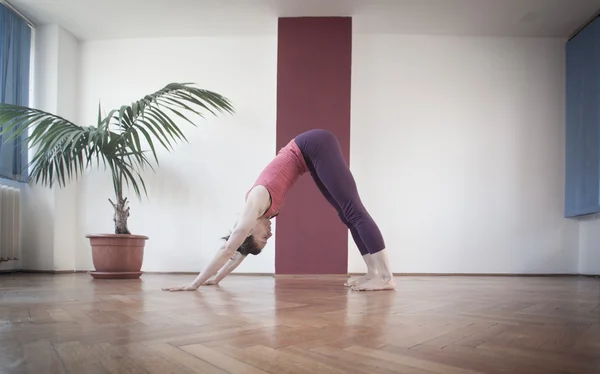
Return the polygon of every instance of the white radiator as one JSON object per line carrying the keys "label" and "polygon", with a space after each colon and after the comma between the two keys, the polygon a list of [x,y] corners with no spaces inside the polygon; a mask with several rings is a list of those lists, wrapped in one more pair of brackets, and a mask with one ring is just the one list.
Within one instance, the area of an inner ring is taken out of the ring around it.
{"label": "white radiator", "polygon": [[3,185],[0,185],[0,261],[5,261],[18,260],[20,253],[21,226],[20,223],[21,210],[20,201],[21,194],[19,189]]}

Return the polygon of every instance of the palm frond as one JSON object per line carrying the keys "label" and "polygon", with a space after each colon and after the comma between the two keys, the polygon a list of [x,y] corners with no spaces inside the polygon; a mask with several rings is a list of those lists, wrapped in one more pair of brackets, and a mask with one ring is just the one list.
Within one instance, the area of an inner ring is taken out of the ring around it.
{"label": "palm frond", "polygon": [[56,183],[64,186],[67,180],[83,171],[83,155],[88,143],[88,131],[59,116],[40,110],[8,104],[0,104],[0,124],[2,128],[0,134],[6,136],[6,141],[28,134],[28,130],[32,128],[31,134],[27,138],[28,147],[37,147],[37,151],[28,166],[33,168],[30,178],[37,182],[50,187]]}
{"label": "palm frond", "polygon": [[94,163],[99,167],[101,163],[111,170],[115,192],[119,196],[125,185],[131,187],[138,196],[146,192],[146,187],[141,175],[143,169],[152,165],[146,155],[148,151],[142,148],[142,139],[146,142],[157,164],[158,160],[156,149],[158,143],[169,151],[177,141],[187,141],[183,131],[172,117],[180,118],[192,125],[197,126],[186,114],[194,114],[203,118],[207,112],[213,115],[224,112],[233,113],[234,109],[228,99],[214,92],[197,88],[188,83],[171,83],[163,88],[132,103],[110,111],[108,115],[103,117],[101,105],[98,109],[98,118],[96,126],[79,126],[60,116],[37,109],[8,104],[0,104],[0,135],[4,135],[6,141],[25,135],[29,147],[36,147],[36,152],[27,167],[31,168],[30,180],[51,187],[56,184],[64,186],[72,179],[78,177]]}
{"label": "palm frond", "polygon": [[[120,160],[141,157],[147,164],[147,159],[119,143],[120,136],[115,133],[106,132],[104,128],[88,127],[81,127],[59,116],[41,110],[6,104],[0,104],[0,124],[2,128],[0,135],[6,135],[6,142],[27,133],[29,128],[33,129],[27,139],[28,147],[38,147],[32,159],[26,167],[31,167],[30,179],[45,186],[50,187],[55,185],[64,186],[72,179],[79,177],[94,161],[99,167],[101,160],[106,165],[119,170],[123,168],[135,169],[136,165],[130,162],[124,162]],[[138,186],[134,180],[133,185]]]}
{"label": "palm frond", "polygon": [[187,141],[183,131],[172,118],[181,118],[193,126],[197,125],[183,113],[189,112],[205,119],[205,111],[215,116],[219,113],[233,113],[234,109],[229,100],[220,94],[208,90],[197,88],[189,83],[172,83],[159,90],[142,98],[128,106],[123,106],[119,109],[111,111],[108,116],[101,120],[102,125],[116,125],[121,137],[136,151],[141,151],[141,138],[145,139],[153,154],[155,162],[159,163],[156,152],[155,139],[166,149],[170,150],[177,141]]}

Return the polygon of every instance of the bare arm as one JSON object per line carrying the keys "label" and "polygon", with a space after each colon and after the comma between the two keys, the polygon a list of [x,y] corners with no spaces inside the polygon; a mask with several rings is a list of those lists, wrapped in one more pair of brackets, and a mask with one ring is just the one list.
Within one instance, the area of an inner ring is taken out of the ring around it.
{"label": "bare arm", "polygon": [[[268,191],[263,188],[254,188],[248,195],[241,218],[237,225],[234,229],[226,243],[221,247],[212,260],[207,266],[195,279],[191,284],[187,286],[167,288],[162,289],[168,291],[196,290],[219,271],[226,263],[230,259],[236,254],[236,251],[250,234],[255,225],[257,220],[267,208],[270,202]],[[225,277],[232,270],[239,265],[243,259],[242,257],[236,265],[232,267],[228,272],[226,268],[223,272]]]}
{"label": "bare arm", "polygon": [[247,256],[237,252],[234,255],[227,263],[215,276],[208,280],[205,284],[211,285],[213,284],[217,284],[234,270],[238,267]]}

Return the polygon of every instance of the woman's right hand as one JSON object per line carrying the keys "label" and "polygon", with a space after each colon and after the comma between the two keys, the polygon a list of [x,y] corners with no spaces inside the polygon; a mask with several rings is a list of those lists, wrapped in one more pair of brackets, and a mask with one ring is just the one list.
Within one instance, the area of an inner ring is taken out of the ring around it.
{"label": "woman's right hand", "polygon": [[162,288],[163,291],[173,292],[184,291],[195,291],[199,288],[192,285],[185,285],[187,286],[169,287]]}

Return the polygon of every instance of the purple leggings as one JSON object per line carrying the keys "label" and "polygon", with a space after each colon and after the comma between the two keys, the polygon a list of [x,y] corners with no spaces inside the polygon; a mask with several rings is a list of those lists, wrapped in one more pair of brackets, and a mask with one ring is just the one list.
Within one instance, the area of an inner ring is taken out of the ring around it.
{"label": "purple leggings", "polygon": [[315,129],[300,134],[294,139],[302,153],[311,175],[318,188],[327,200],[336,210],[340,218],[350,231],[354,240],[362,255],[377,253],[385,248],[384,240],[378,227],[362,203],[360,198],[354,178],[345,161],[338,141],[333,134],[325,130]]}

